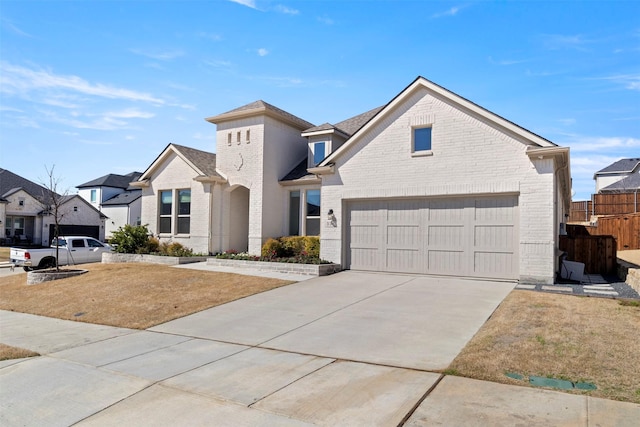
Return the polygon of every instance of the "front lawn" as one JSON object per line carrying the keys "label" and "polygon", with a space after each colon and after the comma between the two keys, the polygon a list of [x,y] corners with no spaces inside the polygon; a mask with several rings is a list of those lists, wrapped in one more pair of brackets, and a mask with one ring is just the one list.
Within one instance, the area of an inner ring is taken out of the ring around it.
{"label": "front lawn", "polygon": [[[452,363],[446,373],[507,384],[528,385],[529,376],[562,379],[574,382],[586,382],[595,384],[598,389],[590,391],[573,390],[572,392],[611,399],[640,403],[640,308],[635,300],[631,301],[584,297],[516,290],[511,293]],[[521,375],[524,379],[518,380],[507,377],[506,372]]]}
{"label": "front lawn", "polygon": [[105,264],[95,263],[80,266],[90,271],[84,275],[27,286],[25,273],[0,278],[0,309],[58,318],[127,328],[144,329],[215,306],[292,283],[291,281],[226,273],[174,268],[162,265],[133,263]]}

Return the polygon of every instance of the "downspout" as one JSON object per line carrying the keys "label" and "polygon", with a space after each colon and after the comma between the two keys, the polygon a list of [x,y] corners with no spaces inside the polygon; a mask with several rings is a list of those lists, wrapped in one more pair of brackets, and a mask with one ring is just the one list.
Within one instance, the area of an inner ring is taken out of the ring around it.
{"label": "downspout", "polygon": [[209,210],[208,221],[208,253],[212,255],[212,227],[213,219],[212,221],[213,209],[213,192],[216,184],[214,183],[209,185],[209,207],[208,212]]}

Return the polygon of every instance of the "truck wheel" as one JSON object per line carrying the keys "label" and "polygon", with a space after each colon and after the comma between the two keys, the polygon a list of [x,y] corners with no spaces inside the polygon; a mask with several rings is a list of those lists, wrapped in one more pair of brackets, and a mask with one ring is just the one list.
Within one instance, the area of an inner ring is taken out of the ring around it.
{"label": "truck wheel", "polygon": [[55,266],[55,258],[45,258],[39,263],[38,268],[41,269],[45,269],[54,268]]}

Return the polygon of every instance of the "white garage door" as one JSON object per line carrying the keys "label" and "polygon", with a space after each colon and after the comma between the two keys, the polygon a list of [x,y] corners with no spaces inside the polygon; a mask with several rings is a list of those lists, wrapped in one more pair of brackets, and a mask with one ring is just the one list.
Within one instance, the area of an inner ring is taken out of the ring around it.
{"label": "white garage door", "polygon": [[445,199],[398,199],[353,201],[348,203],[347,256],[347,266],[352,269],[361,270],[434,274],[489,278],[518,279],[518,239],[517,228],[518,214],[517,195],[449,198]]}

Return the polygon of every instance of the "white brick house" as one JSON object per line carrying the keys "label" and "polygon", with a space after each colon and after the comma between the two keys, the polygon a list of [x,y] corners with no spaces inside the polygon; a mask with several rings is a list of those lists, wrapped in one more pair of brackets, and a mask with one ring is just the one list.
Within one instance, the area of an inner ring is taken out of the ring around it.
{"label": "white brick house", "polygon": [[[215,252],[233,249],[257,254],[268,237],[301,234],[321,234],[321,257],[351,269],[448,275],[552,283],[557,269],[560,226],[570,206],[569,150],[532,133],[423,78],[419,77],[386,105],[334,125],[326,123],[318,127],[260,100],[206,120],[217,125],[217,154],[200,152],[200,161],[209,156],[205,169],[180,153],[187,147],[169,146],[140,179],[143,190],[142,221],[157,233],[163,204],[159,190],[171,189],[171,206],[165,204],[165,237],[176,239],[201,252]],[[176,190],[191,188],[191,232],[186,234],[176,233],[178,197]]]}

